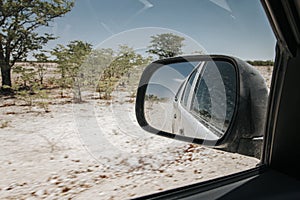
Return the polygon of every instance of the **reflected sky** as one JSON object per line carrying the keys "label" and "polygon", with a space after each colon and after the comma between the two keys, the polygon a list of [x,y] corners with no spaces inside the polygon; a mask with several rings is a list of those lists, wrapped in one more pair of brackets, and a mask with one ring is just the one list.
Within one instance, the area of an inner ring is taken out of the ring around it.
{"label": "reflected sky", "polygon": [[151,78],[147,89],[146,94],[154,94],[157,96],[165,98],[166,97],[174,97],[178,90],[182,82],[185,80],[195,67],[199,65],[199,62],[186,62],[182,63],[177,63],[163,66],[156,71]]}

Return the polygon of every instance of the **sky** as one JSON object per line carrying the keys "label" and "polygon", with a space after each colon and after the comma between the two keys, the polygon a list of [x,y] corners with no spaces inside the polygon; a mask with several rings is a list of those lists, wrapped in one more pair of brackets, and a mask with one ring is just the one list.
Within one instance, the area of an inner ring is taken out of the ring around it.
{"label": "sky", "polygon": [[55,19],[50,28],[41,29],[40,31],[52,33],[60,38],[50,42],[45,49],[51,49],[58,44],[62,44],[66,45],[69,41],[76,40],[81,40],[91,43],[94,48],[116,48],[120,45],[126,44],[138,51],[145,51],[149,45],[152,35],[170,32],[185,37],[183,50],[185,54],[189,54],[195,51],[200,51],[210,54],[220,54],[236,56],[245,60],[274,60],[275,39],[268,21],[259,0],[147,0],[75,0],[75,6],[71,12],[67,13],[64,17]]}
{"label": "sky", "polygon": [[154,73],[149,81],[146,93],[149,94],[153,94],[159,97],[160,98],[174,98],[180,86],[183,82],[190,74],[194,68],[200,65],[200,62],[192,61],[187,62],[189,63],[185,62],[174,63],[167,65],[163,65],[165,66],[161,67],[156,71]]}

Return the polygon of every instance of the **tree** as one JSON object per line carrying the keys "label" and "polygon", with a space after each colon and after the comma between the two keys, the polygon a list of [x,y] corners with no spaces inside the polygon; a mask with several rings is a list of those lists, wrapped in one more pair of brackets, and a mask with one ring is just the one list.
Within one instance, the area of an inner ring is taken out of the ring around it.
{"label": "tree", "polygon": [[85,78],[84,79],[84,85],[87,86],[95,87],[105,68],[110,65],[110,64],[113,60],[114,55],[114,51],[112,49],[108,48],[104,48],[100,49],[96,49],[91,51],[91,52],[83,64],[83,66],[80,71],[80,73],[83,73]]}
{"label": "tree", "polygon": [[21,66],[17,66],[13,69],[14,73],[21,75],[18,77],[22,82],[22,84],[18,85],[17,83],[14,88],[14,89],[18,89],[18,87],[22,87],[21,88],[26,90],[27,89],[31,91],[36,81],[35,82],[36,71],[31,67]]}
{"label": "tree", "polygon": [[45,33],[39,33],[38,30],[41,27],[47,27],[55,18],[60,17],[70,11],[74,4],[73,0],[54,0],[50,1],[42,0],[0,0],[0,64],[2,80],[2,88],[12,87],[11,78],[11,70],[16,61],[26,58],[28,53],[42,48],[49,40],[52,40],[56,38],[51,34]]}
{"label": "tree", "polygon": [[63,97],[63,90],[70,85],[74,85],[74,98],[75,102],[82,102],[80,88],[81,81],[80,80],[84,74],[79,74],[81,67],[92,50],[92,46],[91,44],[75,40],[77,41],[72,41],[66,46],[60,44],[50,53],[56,57],[56,61],[58,64],[58,68],[61,76],[59,80],[60,87],[62,88],[61,96]]}
{"label": "tree", "polygon": [[51,52],[52,55],[56,57],[55,62],[59,65],[57,66],[58,70],[57,72],[61,75],[57,81],[59,86],[61,90],[61,98],[65,97],[64,96],[64,89],[68,88],[67,87],[66,72],[66,68],[68,67],[67,62],[67,58],[68,52],[65,46],[60,44],[58,44]]}
{"label": "tree", "polygon": [[40,84],[42,87],[44,79],[44,78],[47,71],[46,66],[45,68],[45,63],[49,61],[48,60],[49,57],[43,53],[40,53],[32,55],[34,56],[37,62],[33,62],[32,65],[36,68],[38,77],[39,77]]}
{"label": "tree", "polygon": [[147,48],[149,48],[148,53],[154,54],[159,56],[159,59],[167,58],[176,56],[180,54],[182,54],[182,50],[184,38],[171,33],[163,33],[165,34],[160,34],[153,36],[151,36],[151,45]]}
{"label": "tree", "polygon": [[274,61],[268,60],[264,61],[262,60],[255,60],[253,61],[247,61],[248,63],[254,66],[274,66]]}
{"label": "tree", "polygon": [[75,102],[80,102],[82,101],[81,94],[81,82],[83,81],[79,80],[84,78],[84,74],[82,73],[79,74],[80,70],[80,66],[81,67],[92,50],[92,45],[88,43],[81,41],[72,41],[67,45],[68,53],[68,65],[69,63],[67,70],[68,74],[71,79],[71,80],[74,87],[73,93],[74,91],[74,98],[73,98]]}
{"label": "tree", "polygon": [[42,86],[36,76],[39,72],[32,66],[25,66],[27,65],[21,66],[19,65],[13,68],[13,72],[19,74],[18,80],[19,78],[22,82],[21,84],[17,82],[16,83],[18,84],[14,84],[13,88],[15,92],[15,97],[25,102],[26,104],[24,105],[29,106],[29,111],[31,111],[31,108],[36,105],[41,108],[46,112],[49,112],[49,106],[48,108],[49,102],[48,104],[49,97],[46,90],[43,90]]}
{"label": "tree", "polygon": [[143,58],[142,55],[135,53],[133,48],[131,48],[125,45],[120,45],[117,54],[114,58],[112,62],[106,67],[101,75],[101,77],[99,82],[97,86],[97,90],[100,94],[100,98],[106,99],[110,99],[111,98],[111,94],[115,88],[117,84],[118,83],[119,83],[124,86],[125,86],[125,82],[129,83],[127,82],[132,79],[131,75],[131,71],[134,67],[144,65],[149,63],[149,58]]}

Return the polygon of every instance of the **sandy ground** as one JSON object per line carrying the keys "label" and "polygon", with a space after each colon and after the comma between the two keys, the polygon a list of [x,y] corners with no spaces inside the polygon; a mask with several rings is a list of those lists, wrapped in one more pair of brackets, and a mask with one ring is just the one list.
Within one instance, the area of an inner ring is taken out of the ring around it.
{"label": "sandy ground", "polygon": [[1,145],[0,160],[0,199],[128,199],[206,180],[245,170],[253,167],[258,163],[257,159],[236,154],[222,152],[209,148],[168,139],[147,133],[140,128],[135,120],[134,105],[125,92],[114,92],[115,98],[110,102],[92,98],[94,94],[84,93],[85,102],[81,104],[71,104],[70,99],[56,100],[48,109],[52,112],[46,113],[39,108],[33,107],[30,112],[28,106],[23,106],[19,100],[1,98],[0,105],[0,141]]}
{"label": "sandy ground", "polygon": [[271,66],[256,66],[255,68],[259,71],[264,78],[266,82],[267,87],[270,88],[271,84],[271,82],[273,67]]}

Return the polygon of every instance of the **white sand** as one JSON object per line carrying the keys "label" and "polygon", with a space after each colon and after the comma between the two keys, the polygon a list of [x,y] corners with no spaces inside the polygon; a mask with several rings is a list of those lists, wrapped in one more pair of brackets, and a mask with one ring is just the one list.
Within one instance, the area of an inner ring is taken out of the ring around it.
{"label": "white sand", "polygon": [[50,105],[51,113],[43,113],[41,109],[33,108],[33,112],[26,112],[29,108],[25,106],[19,106],[20,102],[13,99],[0,99],[0,127],[0,141],[1,145],[0,160],[0,199],[127,199],[194,183],[218,177],[252,168],[258,163],[257,159],[235,154],[218,151],[208,148],[168,139],[144,132],[137,124],[134,113],[134,104],[127,102],[131,99],[123,92],[115,92],[115,98],[110,105],[105,101],[92,99],[90,94],[85,94],[86,103],[80,104],[74,104]]}

